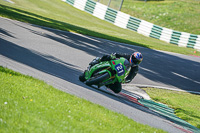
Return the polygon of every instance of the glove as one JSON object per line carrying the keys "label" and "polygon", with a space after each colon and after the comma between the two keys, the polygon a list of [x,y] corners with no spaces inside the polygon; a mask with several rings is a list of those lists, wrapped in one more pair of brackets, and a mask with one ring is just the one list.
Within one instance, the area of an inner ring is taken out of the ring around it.
{"label": "glove", "polygon": [[111,60],[116,59],[116,53],[112,53],[110,56]]}
{"label": "glove", "polygon": [[88,64],[92,66],[99,63],[100,63],[101,58],[100,57],[96,57],[93,61]]}
{"label": "glove", "polygon": [[130,83],[132,81],[130,80],[125,80],[125,83]]}

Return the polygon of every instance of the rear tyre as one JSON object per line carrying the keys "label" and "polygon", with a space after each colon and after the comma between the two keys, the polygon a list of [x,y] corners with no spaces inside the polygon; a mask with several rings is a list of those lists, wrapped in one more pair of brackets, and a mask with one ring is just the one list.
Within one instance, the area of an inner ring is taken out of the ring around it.
{"label": "rear tyre", "polygon": [[91,77],[91,80],[90,78],[87,82],[86,80],[86,85],[90,86],[91,85],[97,85],[101,82],[109,78],[110,78],[110,77],[109,73],[106,73],[102,75],[98,75],[95,77]]}

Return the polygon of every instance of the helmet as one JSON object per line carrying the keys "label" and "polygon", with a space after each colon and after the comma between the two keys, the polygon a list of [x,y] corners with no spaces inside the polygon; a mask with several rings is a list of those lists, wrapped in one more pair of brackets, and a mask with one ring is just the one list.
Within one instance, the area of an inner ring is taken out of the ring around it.
{"label": "helmet", "polygon": [[143,58],[142,54],[139,52],[135,52],[130,56],[130,60],[129,60],[132,66],[137,66],[138,65],[142,62]]}

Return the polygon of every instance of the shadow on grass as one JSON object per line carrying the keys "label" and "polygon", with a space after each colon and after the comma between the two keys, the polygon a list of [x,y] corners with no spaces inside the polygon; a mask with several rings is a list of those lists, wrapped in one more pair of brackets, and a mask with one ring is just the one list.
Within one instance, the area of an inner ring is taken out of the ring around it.
{"label": "shadow on grass", "polygon": [[0,5],[0,15],[3,16],[13,19],[18,20],[24,22],[25,22],[42,26],[49,27],[56,29],[68,31],[74,31],[74,32],[86,35],[88,35],[101,38],[108,39],[113,41],[117,41],[118,42],[131,44],[139,46],[146,47],[148,48],[148,46],[134,42],[127,40],[111,36],[93,31],[77,26],[73,25],[63,22],[48,18],[42,16],[29,12],[15,8],[9,7],[10,6]]}

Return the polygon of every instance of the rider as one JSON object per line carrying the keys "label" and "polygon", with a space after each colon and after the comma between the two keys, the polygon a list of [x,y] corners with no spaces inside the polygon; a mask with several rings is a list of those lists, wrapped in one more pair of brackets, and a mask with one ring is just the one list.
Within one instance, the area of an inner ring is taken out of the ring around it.
{"label": "rider", "polygon": [[[143,58],[142,54],[139,52],[134,52],[134,53],[130,55],[126,54],[118,53],[113,53],[110,55],[105,55],[101,58],[98,57],[91,62],[89,63],[90,67],[103,61],[108,61],[118,58],[123,57],[127,59],[130,63],[131,65],[131,69],[129,75],[126,77],[125,82],[127,83],[131,82],[134,77],[135,77],[138,72],[138,67],[139,67],[138,65],[142,62]],[[115,92],[115,93],[119,93],[121,91],[122,87],[121,88],[121,83],[117,82],[116,82],[113,84],[108,85],[106,86]]]}

